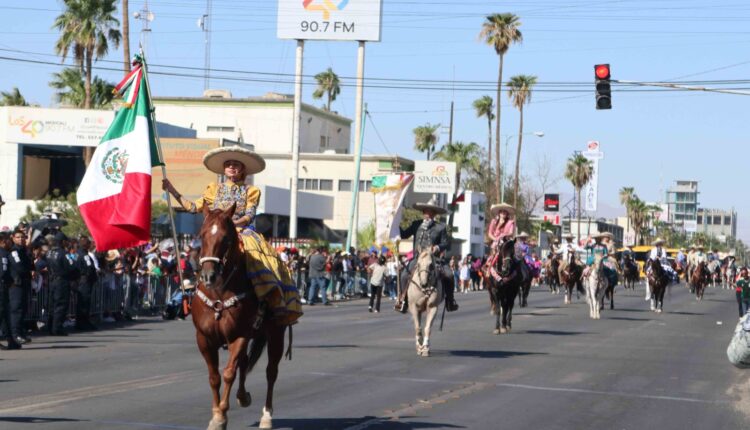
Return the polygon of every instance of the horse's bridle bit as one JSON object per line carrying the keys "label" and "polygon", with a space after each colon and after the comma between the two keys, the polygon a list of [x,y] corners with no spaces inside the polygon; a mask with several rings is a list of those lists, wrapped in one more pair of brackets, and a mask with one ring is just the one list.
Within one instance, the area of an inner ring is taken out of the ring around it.
{"label": "horse's bridle bit", "polygon": [[237,305],[240,301],[246,297],[245,293],[240,294],[223,301],[221,300],[212,300],[207,297],[200,289],[196,289],[196,293],[203,303],[205,304],[214,311],[214,316],[215,320],[220,320],[222,311]]}

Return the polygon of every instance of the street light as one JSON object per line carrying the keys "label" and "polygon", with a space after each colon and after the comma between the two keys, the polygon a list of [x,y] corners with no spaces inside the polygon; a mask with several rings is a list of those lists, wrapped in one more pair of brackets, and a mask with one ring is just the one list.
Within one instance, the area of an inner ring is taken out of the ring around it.
{"label": "street light", "polygon": [[[508,145],[511,138],[520,136],[517,134],[507,136],[505,141],[503,157],[503,166],[501,170],[501,202],[505,203],[505,187],[504,183],[505,177],[505,172],[507,167],[507,163]],[[523,135],[534,135],[538,137],[544,137],[545,133],[542,131],[534,131],[536,132],[523,133]]]}

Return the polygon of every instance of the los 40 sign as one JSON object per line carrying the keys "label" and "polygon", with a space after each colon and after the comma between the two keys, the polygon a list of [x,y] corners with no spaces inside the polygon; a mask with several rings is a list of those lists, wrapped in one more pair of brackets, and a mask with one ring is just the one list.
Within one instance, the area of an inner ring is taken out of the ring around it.
{"label": "los 40 sign", "polygon": [[382,0],[279,0],[278,13],[277,36],[282,39],[309,40],[371,41],[380,41],[381,34]]}

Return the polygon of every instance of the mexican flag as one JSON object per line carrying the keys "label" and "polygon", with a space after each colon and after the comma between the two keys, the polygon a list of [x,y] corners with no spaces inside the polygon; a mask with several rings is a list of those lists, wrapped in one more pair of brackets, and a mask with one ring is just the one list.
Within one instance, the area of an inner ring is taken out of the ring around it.
{"label": "mexican flag", "polygon": [[157,148],[150,114],[151,104],[148,96],[146,72],[138,60],[134,68],[114,90],[123,96],[124,103],[96,149],[77,192],[77,201],[83,218],[95,242],[98,251],[135,246],[147,243],[150,239],[151,209],[151,170],[153,166],[162,165]]}
{"label": "mexican flag", "polygon": [[412,183],[414,179],[414,175],[405,173],[385,176],[373,176],[371,190],[374,194],[375,200],[375,227],[376,245],[381,246],[399,236],[400,232],[399,225],[402,218],[403,208],[402,204],[407,192],[408,188]]}

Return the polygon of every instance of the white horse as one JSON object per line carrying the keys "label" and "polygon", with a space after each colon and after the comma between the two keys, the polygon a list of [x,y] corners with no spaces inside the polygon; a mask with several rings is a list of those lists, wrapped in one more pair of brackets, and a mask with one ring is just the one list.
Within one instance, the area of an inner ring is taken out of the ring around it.
{"label": "white horse", "polygon": [[[433,256],[431,250],[425,250],[420,253],[417,259],[414,270],[409,280],[407,292],[410,313],[414,323],[417,355],[427,357],[430,353],[430,346],[429,342],[431,329],[440,305],[444,298],[442,282],[437,269],[434,264]],[[424,328],[421,324],[423,312],[427,314]]]}
{"label": "white horse", "polygon": [[586,292],[586,298],[590,308],[590,318],[595,319],[600,319],[602,306],[608,283],[607,279],[600,271],[598,267],[595,265],[588,269],[588,274],[584,277],[584,281]]}

